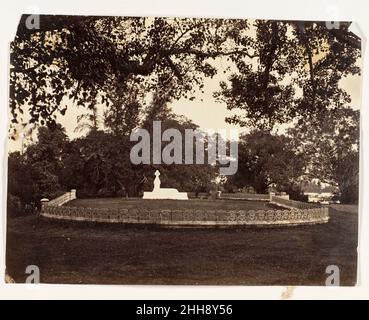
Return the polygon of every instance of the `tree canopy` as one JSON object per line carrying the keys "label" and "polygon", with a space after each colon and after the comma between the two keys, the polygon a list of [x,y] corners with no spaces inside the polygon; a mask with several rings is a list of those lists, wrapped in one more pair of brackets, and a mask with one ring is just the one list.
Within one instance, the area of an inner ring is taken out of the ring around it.
{"label": "tree canopy", "polygon": [[258,193],[267,193],[272,186],[279,191],[291,191],[298,182],[300,177],[303,175],[305,166],[305,156],[300,152],[294,150],[292,139],[283,135],[273,135],[269,132],[263,131],[254,131],[249,134],[243,135],[240,139],[239,145],[238,166],[238,170],[236,174],[230,177],[227,183],[241,188],[247,186],[251,186]]}
{"label": "tree canopy", "polygon": [[270,21],[266,20],[110,17],[86,16],[40,16],[40,30],[25,28],[26,15],[21,19],[15,40],[11,43],[10,104],[14,122],[19,121],[19,116],[26,104],[29,108],[30,122],[54,124],[57,115],[66,113],[65,97],[72,99],[78,105],[91,108],[98,103],[110,104],[120,100],[127,89],[137,85],[148,93],[163,88],[174,98],[184,97],[194,99],[198,90],[203,90],[205,77],[214,77],[218,70],[213,63],[216,58],[228,58],[229,83],[222,81],[220,90],[214,93],[217,98],[225,102],[230,110],[241,109],[244,113],[240,116],[230,117],[227,121],[245,126],[255,126],[270,130],[273,126],[307,114],[316,114],[349,103],[350,97],[339,85],[339,79],[350,74],[358,74],[360,70],[356,63],[360,53],[361,44],[359,38],[349,31],[350,23],[340,23],[338,29],[330,28],[323,22]]}
{"label": "tree canopy", "polygon": [[[211,88],[213,96],[235,114],[225,119],[230,123],[249,128],[251,132],[241,137],[239,147],[239,171],[226,182],[238,187],[251,186],[258,192],[266,192],[271,185],[282,191],[293,191],[301,177],[318,177],[323,181],[339,187],[343,200],[349,202],[357,201],[359,157],[359,112],[352,109],[350,96],[339,83],[343,78],[361,73],[357,63],[361,55],[361,40],[349,30],[350,22],[340,22],[338,28],[332,28],[323,22],[225,19],[76,16],[62,16],[40,15],[40,29],[28,29],[25,22],[28,16],[23,15],[15,39],[11,44],[10,89],[10,107],[13,124],[28,122],[38,128],[38,141],[29,146],[24,154],[16,152],[9,155],[9,192],[24,203],[36,202],[42,197],[52,197],[63,189],[77,188],[84,196],[109,195],[138,195],[151,186],[153,169],[160,169],[163,184],[185,191],[201,192],[210,190],[217,175],[215,166],[205,165],[172,166],[168,165],[133,165],[129,158],[130,143],[128,134],[139,125],[150,131],[154,120],[163,120],[163,128],[175,128],[181,131],[198,128],[196,123],[172,114],[170,103],[181,98],[195,100],[200,92],[205,91],[205,79],[224,73],[217,89]],[[70,141],[57,120],[68,108],[84,107],[86,111],[79,119],[77,130],[87,130],[86,136]],[[285,134],[276,134],[274,129],[285,122],[293,125]],[[102,105],[106,109],[102,115],[97,112]]]}
{"label": "tree canopy", "polygon": [[297,150],[305,155],[306,167],[306,174],[310,179],[319,177],[320,181],[338,187],[341,193],[341,200],[345,202],[354,202],[358,200],[359,190],[359,161],[360,139],[360,114],[358,110],[354,110],[348,107],[344,108],[333,110],[323,115],[318,119],[307,119],[289,130],[294,146],[294,150]]}

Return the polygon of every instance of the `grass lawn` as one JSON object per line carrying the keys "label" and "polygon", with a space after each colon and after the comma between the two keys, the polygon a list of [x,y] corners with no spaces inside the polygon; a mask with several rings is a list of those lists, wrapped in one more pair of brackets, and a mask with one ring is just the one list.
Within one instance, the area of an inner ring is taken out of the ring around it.
{"label": "grass lawn", "polygon": [[[352,285],[356,283],[357,241],[357,214],[340,212],[336,207],[331,216],[331,221],[327,224],[308,226],[272,228],[206,229],[163,229],[151,227],[138,227],[118,225],[76,223],[46,220],[33,217],[16,218],[8,221],[7,248],[7,271],[18,283],[26,280],[25,269],[29,264],[40,266],[41,281],[46,283],[127,284],[188,284],[251,285],[324,285],[326,277],[325,270],[328,265],[336,265],[340,267],[341,285]],[[244,202],[251,207],[263,206],[263,203]],[[94,200],[94,205],[104,205],[104,200]],[[83,205],[85,200],[77,200],[72,205]],[[120,206],[123,200],[115,200],[110,203]],[[216,205],[218,202],[206,202],[207,205]]]}
{"label": "grass lawn", "polygon": [[117,208],[139,208],[162,209],[213,209],[236,210],[260,210],[281,208],[262,201],[232,200],[202,200],[198,199],[184,200],[150,200],[136,199],[114,198],[102,198],[100,199],[78,199],[71,201],[66,204],[68,206],[80,207]]}

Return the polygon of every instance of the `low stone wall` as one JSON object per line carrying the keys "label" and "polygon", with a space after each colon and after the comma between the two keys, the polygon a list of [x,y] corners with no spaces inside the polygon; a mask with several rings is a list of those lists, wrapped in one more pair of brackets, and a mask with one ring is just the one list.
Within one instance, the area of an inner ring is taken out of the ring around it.
{"label": "low stone wall", "polygon": [[93,208],[66,206],[64,204],[76,198],[76,194],[75,189],[51,201],[44,201],[41,211],[43,217],[63,220],[78,221],[112,223],[139,224],[152,224],[172,226],[234,226],[251,225],[264,226],[283,225],[290,226],[306,224],[310,224],[325,223],[329,221],[329,209],[326,207],[320,207],[312,204],[289,200],[287,196],[276,196],[272,193],[266,200],[264,195],[260,195],[259,200],[263,199],[284,208],[280,210],[227,210],[183,209],[183,210],[132,208],[133,209],[121,208]]}
{"label": "low stone wall", "polygon": [[270,203],[289,209],[311,209],[322,208],[320,205],[303,202],[292,200],[284,196],[279,196],[271,195],[270,199]]}
{"label": "low stone wall", "polygon": [[153,224],[173,226],[219,226],[242,225],[294,225],[324,223],[328,221],[329,217],[327,208],[320,208],[297,210],[299,209],[291,210],[236,210],[169,210],[127,209],[90,208],[61,206],[43,206],[41,214],[44,217],[64,220],[81,221],[115,223],[138,224]]}

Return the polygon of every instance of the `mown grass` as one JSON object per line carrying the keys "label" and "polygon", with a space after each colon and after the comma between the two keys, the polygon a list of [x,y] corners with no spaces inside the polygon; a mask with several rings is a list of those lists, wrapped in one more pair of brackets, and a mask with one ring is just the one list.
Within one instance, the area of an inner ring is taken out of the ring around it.
{"label": "mown grass", "polygon": [[120,208],[136,208],[159,209],[171,209],[175,210],[182,209],[213,209],[236,210],[266,210],[280,208],[263,201],[232,200],[210,200],[206,199],[200,200],[201,199],[181,200],[150,200],[136,199],[114,198],[103,198],[99,199],[78,199],[71,201],[66,204],[67,206],[82,207],[113,208],[113,209]]}
{"label": "mown grass", "polygon": [[[40,219],[36,217],[25,217],[13,219],[8,222],[6,263],[8,273],[18,282],[24,282],[27,276],[24,271],[29,264],[40,266],[42,283],[126,284],[204,284],[227,285],[324,285],[327,276],[326,267],[330,265],[336,265],[340,267],[341,285],[354,285],[356,281],[357,253],[357,214],[349,214],[334,210],[329,223],[320,225],[292,227],[266,228],[196,229],[163,229],[151,227],[131,227],[120,225],[93,224],[62,222]],[[94,201],[94,205],[104,205],[104,200],[99,199]],[[263,204],[250,202],[246,205],[258,206]]]}

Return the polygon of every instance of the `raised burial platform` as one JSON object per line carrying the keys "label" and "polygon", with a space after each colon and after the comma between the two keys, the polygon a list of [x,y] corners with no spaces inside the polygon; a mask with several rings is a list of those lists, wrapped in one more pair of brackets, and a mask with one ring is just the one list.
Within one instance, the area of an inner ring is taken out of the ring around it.
{"label": "raised burial platform", "polygon": [[178,192],[178,190],[177,189],[169,188],[161,188],[157,190],[153,190],[152,192],[144,192],[143,199],[147,199],[156,200],[160,199],[165,200],[163,199],[176,200],[188,200],[188,196],[187,193],[183,192]]}
{"label": "raised burial platform", "polygon": [[72,221],[109,223],[158,225],[168,227],[215,227],[260,226],[294,226],[327,223],[329,219],[329,208],[293,201],[272,195],[270,200],[265,202],[257,201],[229,200],[191,200],[186,201],[166,200],[120,199],[86,199],[74,200],[61,206],[53,204],[44,203],[42,207],[41,216],[54,219]]}
{"label": "raised burial platform", "polygon": [[159,177],[160,173],[157,169],[155,173],[154,188],[152,192],[144,192],[143,199],[159,200],[163,200],[167,199],[172,200],[188,200],[188,196],[186,192],[180,192],[176,189],[172,188],[161,188],[161,182]]}
{"label": "raised burial platform", "polygon": [[[49,202],[46,198],[42,204],[41,216],[49,218],[64,220],[132,224],[152,224],[173,227],[183,227],[190,226],[194,227],[215,226],[243,226],[247,225],[264,226],[288,226],[325,223],[329,221],[329,208],[301,202],[290,200],[288,195],[281,195],[269,194],[269,198],[259,195],[252,206],[253,201],[231,200],[189,200],[187,193],[178,191],[177,189],[160,187],[160,173],[157,169],[155,173],[154,188],[152,192],[144,192],[143,199],[127,200],[118,206],[108,201],[103,203],[103,207],[90,207],[72,206],[76,201],[75,190]],[[264,200],[264,204],[261,204],[260,198]],[[188,200],[183,202],[175,200]],[[72,201],[70,205],[65,203]]]}

